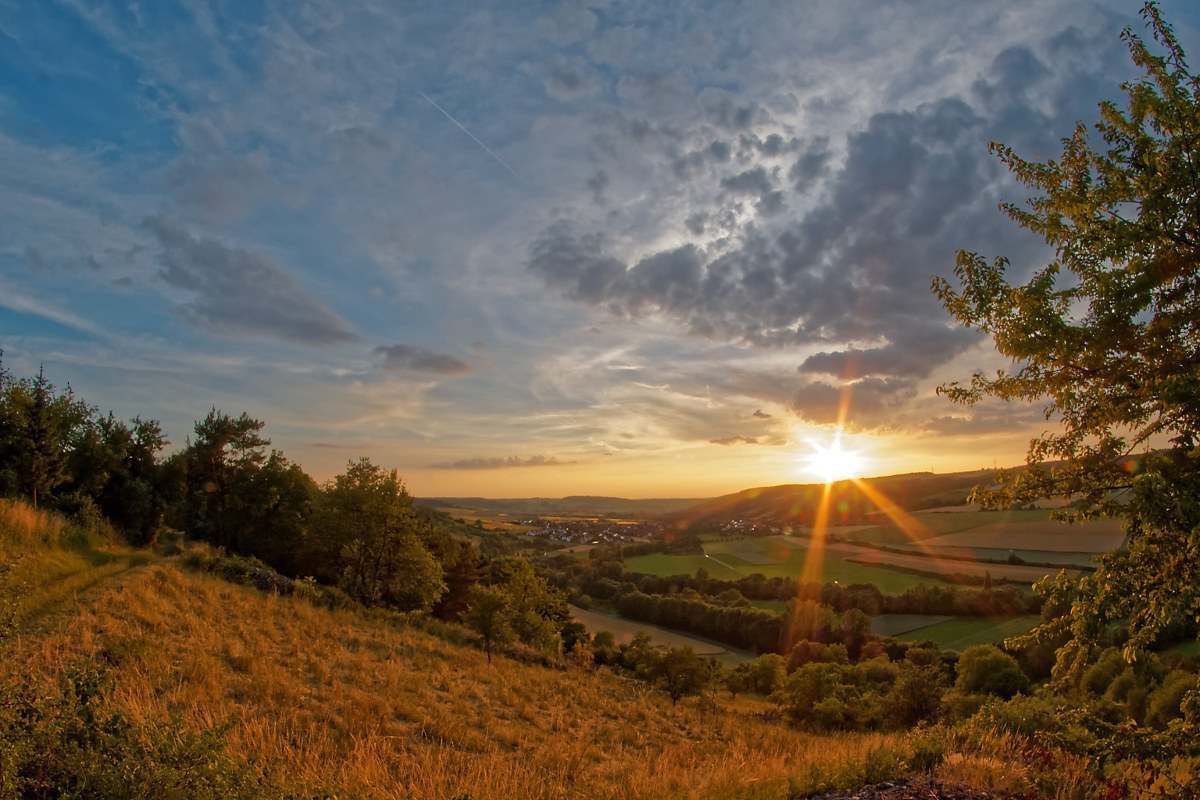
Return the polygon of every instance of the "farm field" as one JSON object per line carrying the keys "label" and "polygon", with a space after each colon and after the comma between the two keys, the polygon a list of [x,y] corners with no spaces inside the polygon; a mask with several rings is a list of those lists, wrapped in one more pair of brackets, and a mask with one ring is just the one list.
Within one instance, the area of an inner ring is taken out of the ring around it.
{"label": "farm field", "polygon": [[954,617],[938,615],[908,614],[881,614],[871,618],[871,632],[878,635],[893,637],[899,637],[904,634],[925,628],[951,620]]}
{"label": "farm field", "polygon": [[831,528],[829,533],[845,541],[890,545],[902,545],[917,541],[925,541],[946,535],[992,525],[1006,526],[1027,523],[1046,523],[1069,529],[1070,526],[1052,523],[1050,509],[1033,510],[947,511],[930,511],[918,512],[907,517],[905,528],[890,520],[878,525],[853,529]]}
{"label": "farm field", "polygon": [[[755,573],[760,573],[767,577],[801,577],[810,550],[803,540],[794,540],[795,546],[773,547],[772,541],[789,537],[767,537],[760,539],[739,540],[750,545],[758,545],[771,554],[770,559],[762,555],[754,556],[753,562],[730,551],[731,541],[714,542],[706,545],[707,555],[675,555],[655,554],[626,558],[625,563],[626,570],[664,576],[695,573],[702,566],[712,577],[733,580]],[[853,563],[846,558],[859,552],[858,548],[852,553],[825,550],[820,582],[876,584],[884,593],[898,593],[918,584],[944,584],[937,578],[907,573],[881,567]],[[739,545],[744,555],[746,545]]]}
{"label": "farm field", "polygon": [[1125,534],[1121,523],[1115,520],[1099,520],[1080,525],[1068,525],[1051,521],[1041,522],[1006,522],[985,524],[971,529],[950,533],[926,540],[924,544],[937,547],[973,547],[992,548],[1003,547],[1038,551],[1094,553],[1115,549],[1123,543]]}
{"label": "farm field", "polygon": [[1040,621],[1040,617],[1032,615],[1010,618],[952,618],[923,627],[917,628],[895,636],[900,641],[919,641],[928,639],[937,643],[940,648],[961,651],[972,646],[997,642],[1013,636],[1024,634]]}
{"label": "farm field", "polygon": [[1056,567],[1079,568],[1086,568],[1094,566],[1094,554],[1090,552],[1067,552],[1044,550],[1034,550],[1003,548],[965,547],[944,547],[912,545],[901,549],[910,551],[914,555],[969,561],[974,560],[1000,562],[1014,556],[1029,564],[1052,564]]}
{"label": "farm field", "polygon": [[[856,548],[857,552],[847,555],[847,561],[869,567],[882,568],[888,566],[896,568],[918,570],[925,572],[938,572],[948,576],[958,574],[982,578],[989,576],[995,579],[1003,579],[1020,582],[1035,583],[1050,574],[1057,574],[1059,568],[1049,567],[1024,566],[916,555],[912,555],[860,548]],[[1077,568],[1064,568],[1068,575],[1077,575],[1081,570]]]}
{"label": "farm field", "polygon": [[[976,512],[972,511],[928,512],[913,516],[909,536],[894,524],[829,530],[834,539],[825,546],[820,581],[827,582],[876,584],[884,593],[899,593],[915,585],[947,583],[936,575],[964,575],[1033,583],[1064,568],[1071,575],[1091,566],[1092,556],[1119,546],[1125,537],[1118,523],[1105,521],[1069,526],[1050,520],[1050,510]],[[810,536],[779,535],[767,537],[724,538],[704,541],[705,555],[652,554],[625,559],[627,570],[658,575],[694,574],[701,567],[714,577],[733,580],[757,572],[769,577],[800,577],[810,552]],[[890,552],[857,545],[856,541],[900,548],[908,552]],[[1029,565],[999,563],[1014,554]]]}
{"label": "farm field", "polygon": [[572,605],[569,609],[574,619],[582,623],[593,636],[600,631],[610,631],[618,644],[627,644],[632,641],[637,632],[642,631],[649,635],[654,644],[665,647],[678,647],[690,646],[699,655],[716,657],[727,667],[753,658],[748,654],[729,649],[718,643],[702,640],[648,623],[626,620],[622,618],[583,609]]}

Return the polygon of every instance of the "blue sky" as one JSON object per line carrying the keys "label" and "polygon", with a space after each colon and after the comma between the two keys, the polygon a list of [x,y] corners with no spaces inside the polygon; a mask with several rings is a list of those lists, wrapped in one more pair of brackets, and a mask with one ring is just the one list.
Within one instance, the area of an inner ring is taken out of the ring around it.
{"label": "blue sky", "polygon": [[[1048,253],[995,208],[1025,195],[986,150],[997,139],[1029,157],[1056,155],[1059,140],[1134,73],[1118,34],[1128,24],[1141,31],[1138,3],[1065,0],[860,2],[638,2],[492,3],[0,0],[0,339],[6,368],[19,376],[44,371],[104,411],[159,419],[176,448],[211,407],[264,419],[274,446],[324,480],[361,455],[401,471],[415,495],[547,495],[704,496],[801,479],[813,448],[829,441],[846,384],[853,384],[844,441],[870,459],[871,473],[968,469],[1021,462],[1028,438],[1046,426],[1037,407],[952,406],[933,391],[939,383],[1003,365],[983,340],[954,326],[929,292],[930,276],[950,274],[957,247],[1010,257],[1018,272],[1046,264]],[[1185,46],[1197,44],[1195,8],[1169,0],[1162,5]]]}

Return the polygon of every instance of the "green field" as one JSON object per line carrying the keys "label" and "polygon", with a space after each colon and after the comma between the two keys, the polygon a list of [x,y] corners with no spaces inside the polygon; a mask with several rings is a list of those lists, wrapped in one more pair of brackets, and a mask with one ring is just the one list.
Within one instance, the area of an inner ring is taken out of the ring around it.
{"label": "green field", "polygon": [[855,530],[840,534],[836,528],[831,529],[831,534],[839,534],[843,540],[886,545],[898,545],[972,529],[983,525],[1007,522],[1044,522],[1050,519],[1051,511],[1047,509],[1024,511],[978,511],[922,512],[912,515],[916,525],[906,530],[892,521],[872,528]]}
{"label": "green field", "polygon": [[786,611],[789,601],[781,600],[751,600],[751,605],[755,607],[781,615]]}
{"label": "green field", "polygon": [[944,650],[949,649],[960,651],[972,646],[999,642],[1010,637],[1024,634],[1039,622],[1040,618],[1035,615],[1010,618],[952,618],[942,622],[909,631],[894,637],[901,641],[909,641],[932,640]]}
{"label": "green field", "polygon": [[[662,576],[693,574],[702,567],[714,578],[734,580],[759,572],[767,577],[784,577],[801,578],[809,549],[801,540],[795,540],[789,545],[781,545],[771,537],[763,538],[716,542],[705,545],[709,555],[677,555],[655,554],[626,558],[625,563],[626,570]],[[946,584],[937,578],[858,564],[843,560],[843,553],[826,552],[819,582],[849,584],[873,584],[886,593],[899,593],[918,584]],[[756,544],[763,552],[753,556],[753,562],[730,551],[739,550],[746,556],[745,547]]]}
{"label": "green field", "polygon": [[893,637],[900,637],[904,634],[926,628],[952,620],[953,617],[938,615],[906,614],[883,614],[872,617],[871,622],[871,632],[879,635]]}
{"label": "green field", "polygon": [[[1095,567],[1095,563],[1093,553],[1079,553],[1016,549],[992,548],[950,548],[930,547],[929,551],[936,555],[955,558],[972,558],[984,560],[1003,561],[1012,554],[1029,564],[1047,563],[1067,567]],[[904,549],[922,553],[916,546]]]}

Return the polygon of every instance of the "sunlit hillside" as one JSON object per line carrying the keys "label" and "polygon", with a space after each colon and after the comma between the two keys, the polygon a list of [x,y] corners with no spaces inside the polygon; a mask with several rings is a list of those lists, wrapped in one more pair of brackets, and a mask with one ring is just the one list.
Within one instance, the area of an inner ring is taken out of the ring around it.
{"label": "sunlit hillside", "polygon": [[[186,569],[177,558],[140,565],[122,561],[76,594],[58,597],[51,609],[27,620],[2,655],[6,672],[30,676],[45,692],[60,692],[65,672],[83,663],[99,666],[114,684],[105,702],[142,725],[173,716],[194,731],[226,726],[227,752],[263,767],[273,782],[303,792],[395,798],[482,798],[777,797],[880,778],[899,767],[909,748],[901,735],[811,736],[782,725],[765,702],[694,697],[674,707],[667,696],[640,682],[564,666],[548,667],[499,657],[490,665],[459,628],[429,634],[396,618],[320,608],[305,599],[266,593]],[[44,549],[24,558],[30,565],[53,553]],[[97,567],[80,567],[76,574],[98,576]]]}

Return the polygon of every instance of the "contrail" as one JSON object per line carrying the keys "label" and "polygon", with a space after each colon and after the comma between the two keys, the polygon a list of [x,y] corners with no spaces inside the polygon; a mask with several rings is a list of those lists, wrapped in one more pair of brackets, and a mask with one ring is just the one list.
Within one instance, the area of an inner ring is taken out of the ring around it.
{"label": "contrail", "polygon": [[515,177],[519,177],[515,171],[502,159],[452,116],[435,102],[422,92],[418,92],[421,96],[438,110],[472,139],[483,149]]}

